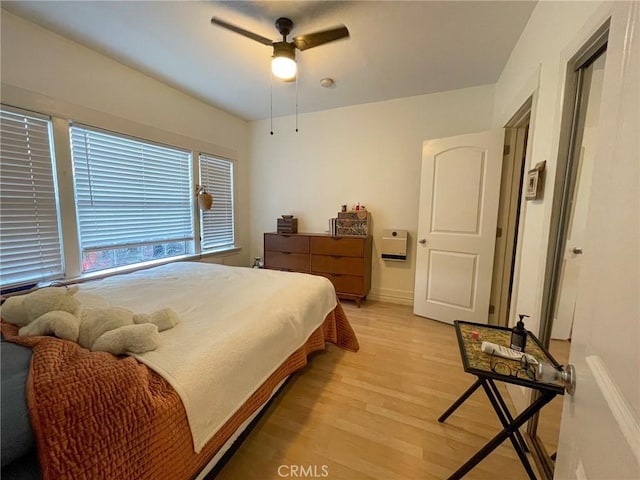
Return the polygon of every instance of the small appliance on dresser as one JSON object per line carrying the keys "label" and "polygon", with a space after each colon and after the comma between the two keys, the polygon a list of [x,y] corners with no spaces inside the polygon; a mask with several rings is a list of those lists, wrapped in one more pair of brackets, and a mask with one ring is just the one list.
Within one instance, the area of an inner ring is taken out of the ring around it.
{"label": "small appliance on dresser", "polygon": [[359,308],[361,302],[369,293],[371,286],[372,236],[335,236],[324,234],[298,234],[264,233],[264,267],[266,268],[315,274],[324,276],[332,282],[339,298],[354,300]]}

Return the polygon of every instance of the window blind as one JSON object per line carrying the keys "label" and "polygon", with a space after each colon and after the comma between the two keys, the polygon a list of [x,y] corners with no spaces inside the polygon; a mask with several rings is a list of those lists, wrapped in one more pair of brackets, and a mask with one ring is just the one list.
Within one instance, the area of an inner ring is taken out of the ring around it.
{"label": "window blind", "polygon": [[70,132],[80,244],[82,252],[140,246],[173,242],[193,241],[193,194],[191,186],[191,152],[107,132],[80,125],[72,125]]}
{"label": "window blind", "polygon": [[1,106],[0,111],[0,280],[3,286],[49,280],[63,276],[63,264],[54,168],[52,160],[52,140],[50,118]]}
{"label": "window blind", "polygon": [[199,158],[201,183],[213,197],[213,206],[211,210],[201,210],[201,242],[202,250],[209,250],[234,245],[233,170],[233,163],[228,160],[216,158],[205,154],[200,154]]}

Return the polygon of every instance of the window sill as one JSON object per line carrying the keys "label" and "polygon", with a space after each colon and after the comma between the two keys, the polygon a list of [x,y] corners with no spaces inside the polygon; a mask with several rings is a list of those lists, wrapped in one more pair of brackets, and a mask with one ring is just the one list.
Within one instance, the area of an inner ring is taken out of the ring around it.
{"label": "window sill", "polygon": [[199,255],[194,255],[193,258],[206,258],[218,256],[224,256],[234,254],[240,252],[243,248],[239,246],[228,246],[220,248],[204,251]]}
{"label": "window sill", "polygon": [[241,246],[231,246],[207,251],[200,254],[192,254],[175,257],[125,266],[112,268],[88,273],[75,277],[56,280],[49,282],[42,282],[38,283],[37,288],[41,288],[58,284],[72,284],[101,279],[120,274],[129,273],[154,267],[182,261],[197,261],[206,258],[210,258],[218,256],[226,256],[234,254],[242,250]]}
{"label": "window sill", "polygon": [[197,261],[203,258],[208,258],[218,256],[226,256],[240,251],[243,247],[235,246],[210,250],[197,254],[192,254],[175,257],[120,267],[113,268],[84,274],[74,279],[68,279],[64,282],[80,282],[103,278],[123,273],[127,273],[139,270],[147,269],[153,267],[181,261]]}
{"label": "window sill", "polygon": [[195,254],[188,254],[190,255],[185,255],[151,261],[107,269],[86,273],[74,278],[70,278],[64,279],[64,283],[77,283],[109,277],[115,275],[137,271],[180,261],[185,261],[198,260],[200,256]]}

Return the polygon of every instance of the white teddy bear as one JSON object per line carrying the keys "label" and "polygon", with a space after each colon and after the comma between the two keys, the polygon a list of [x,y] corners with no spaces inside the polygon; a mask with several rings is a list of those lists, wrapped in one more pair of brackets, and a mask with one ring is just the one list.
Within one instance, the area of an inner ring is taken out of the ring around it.
{"label": "white teddy bear", "polygon": [[82,347],[95,351],[104,351],[117,355],[127,352],[140,353],[156,349],[159,344],[159,332],[173,327],[180,321],[176,312],[169,308],[162,309],[150,314],[135,314],[129,310],[119,307],[93,308],[84,308],[81,302],[74,296],[80,287],[47,287],[28,294],[10,297],[5,301],[0,310],[0,314],[5,321],[20,326],[19,336],[51,335],[76,342]]}

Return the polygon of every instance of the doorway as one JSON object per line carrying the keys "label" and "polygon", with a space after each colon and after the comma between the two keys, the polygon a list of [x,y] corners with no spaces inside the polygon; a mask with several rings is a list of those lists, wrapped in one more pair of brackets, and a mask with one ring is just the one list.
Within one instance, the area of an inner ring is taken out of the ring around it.
{"label": "doorway", "polygon": [[504,131],[500,129],[424,141],[423,148],[414,295],[414,314],[449,323],[460,320],[487,324],[496,226],[496,216],[491,213],[498,210],[500,183],[500,171],[503,155]]}
{"label": "doorway", "polygon": [[585,97],[580,111],[585,113],[579,117],[581,123],[578,127],[581,138],[576,138],[576,143],[581,146],[576,151],[576,177],[572,195],[569,201],[565,243],[559,275],[558,290],[553,310],[553,319],[550,337],[553,340],[567,340],[571,338],[577,290],[577,286],[581,265],[588,208],[595,158],[595,146],[598,123],[606,52],[603,52],[590,63],[580,69],[581,83],[581,95]]}
{"label": "doorway", "polygon": [[528,99],[505,126],[505,138],[503,155],[497,223],[489,311],[489,324],[493,325],[508,326],[513,285],[523,182],[523,178],[529,133],[529,128],[532,104],[532,96]]}

